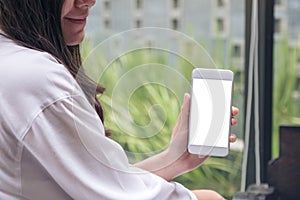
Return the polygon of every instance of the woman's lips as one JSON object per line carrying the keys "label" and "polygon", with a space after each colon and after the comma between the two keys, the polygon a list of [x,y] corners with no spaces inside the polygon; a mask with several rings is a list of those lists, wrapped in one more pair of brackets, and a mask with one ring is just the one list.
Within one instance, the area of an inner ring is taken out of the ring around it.
{"label": "woman's lips", "polygon": [[73,23],[78,24],[85,24],[86,22],[86,18],[77,19],[75,18],[64,18],[67,20]]}

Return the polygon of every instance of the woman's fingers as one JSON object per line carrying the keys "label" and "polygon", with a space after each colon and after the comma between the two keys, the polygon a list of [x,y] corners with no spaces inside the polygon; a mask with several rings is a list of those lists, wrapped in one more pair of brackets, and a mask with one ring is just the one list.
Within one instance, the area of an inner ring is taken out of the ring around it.
{"label": "woman's fingers", "polygon": [[231,143],[234,143],[237,139],[236,135],[234,134],[230,134],[230,135],[229,139]]}
{"label": "woman's fingers", "polygon": [[[234,126],[237,124],[237,119],[233,117],[236,116],[238,114],[239,110],[239,109],[233,106],[232,107],[232,112],[231,125]],[[229,141],[232,143],[234,143],[237,139],[236,135],[234,134],[230,134]]]}
{"label": "woman's fingers", "polygon": [[231,125],[234,126],[237,124],[237,119],[236,118],[232,118],[231,121]]}
{"label": "woman's fingers", "polygon": [[190,96],[187,92],[184,96],[184,101],[176,124],[174,129],[173,130],[172,138],[174,138],[177,134],[178,132],[182,132],[186,131],[187,134],[188,130],[188,122],[189,118],[190,100]]}
{"label": "woman's fingers", "polygon": [[238,115],[239,109],[233,106],[232,107],[232,114],[231,125],[233,126],[237,124],[237,119],[234,118],[235,115],[236,117],[237,113]]}
{"label": "woman's fingers", "polygon": [[236,116],[238,114],[239,110],[237,107],[232,106],[232,116]]}

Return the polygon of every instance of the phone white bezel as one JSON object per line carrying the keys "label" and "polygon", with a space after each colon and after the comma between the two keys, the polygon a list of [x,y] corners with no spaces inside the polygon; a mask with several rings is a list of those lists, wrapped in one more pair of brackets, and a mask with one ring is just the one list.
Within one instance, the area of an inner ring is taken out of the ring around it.
{"label": "phone white bezel", "polygon": [[[192,78],[191,97],[193,94],[192,95],[193,87],[193,80],[196,79],[206,79],[223,80],[227,80],[232,81],[231,93],[230,106],[230,111],[231,109],[232,103],[233,89],[233,85],[234,77],[233,72],[229,70],[219,69],[209,69],[195,68],[192,73]],[[220,157],[224,157],[228,155],[229,151],[229,137],[231,124],[231,112],[228,114],[230,115],[229,119],[230,119],[229,123],[228,138],[228,143],[227,147],[219,147],[215,146],[199,145],[191,144],[190,137],[191,134],[189,129],[188,150],[189,152],[193,154],[199,154],[200,151],[202,156],[207,156],[205,155]],[[190,108],[192,109],[193,104],[192,97],[191,99]],[[189,123],[191,123],[191,114],[190,117]]]}

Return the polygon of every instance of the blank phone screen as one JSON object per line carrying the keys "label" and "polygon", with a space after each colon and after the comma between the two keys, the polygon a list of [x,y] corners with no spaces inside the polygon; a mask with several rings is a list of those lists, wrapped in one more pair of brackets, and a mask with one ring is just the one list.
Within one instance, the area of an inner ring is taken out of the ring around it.
{"label": "blank phone screen", "polygon": [[231,110],[231,103],[232,81],[228,80],[200,79],[194,78],[193,81],[192,96],[191,98],[190,133],[189,143],[195,145],[218,147],[222,147],[227,148],[228,146],[230,126]]}

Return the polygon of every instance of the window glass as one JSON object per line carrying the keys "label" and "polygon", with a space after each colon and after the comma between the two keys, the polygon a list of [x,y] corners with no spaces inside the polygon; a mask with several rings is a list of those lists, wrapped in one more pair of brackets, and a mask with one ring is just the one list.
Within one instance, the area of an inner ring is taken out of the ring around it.
{"label": "window glass", "polygon": [[106,0],[103,2],[105,10],[110,10],[111,6],[110,1],[108,0]]}
{"label": "window glass", "polygon": [[179,6],[179,0],[173,0],[173,8],[178,8]]}
{"label": "window glass", "polygon": [[224,27],[224,19],[220,18],[219,18],[215,21],[217,21],[217,31],[221,33],[222,32],[223,32],[225,28]]}
{"label": "window glass", "polygon": [[217,6],[219,7],[223,7],[225,3],[224,0],[217,0]]}
{"label": "window glass", "polygon": [[105,29],[110,29],[111,26],[110,21],[109,19],[104,19],[104,25]]}
{"label": "window glass", "polygon": [[282,29],[282,27],[281,23],[282,23],[281,19],[277,18],[276,20],[275,18],[274,27],[274,32],[277,34],[281,33]]}
{"label": "window glass", "polygon": [[137,19],[135,23],[136,24],[136,28],[141,28],[142,24],[142,21],[139,19]]}
{"label": "window glass", "polygon": [[[300,125],[300,97],[299,93],[300,89],[300,52],[299,39],[300,25],[299,21],[300,13],[300,1],[296,0],[276,0],[275,4],[274,14],[275,18],[274,23],[274,32],[276,37],[274,37],[274,66],[273,111],[273,158],[277,157],[279,153],[279,143],[278,139],[279,135],[279,126],[285,124]],[[286,19],[286,25],[283,25],[283,19]],[[280,7],[275,5],[281,5]]]}
{"label": "window glass", "polygon": [[142,2],[143,4],[142,0],[136,0],[136,9],[142,9]]}
{"label": "window glass", "polygon": [[[229,69],[234,72],[234,88],[233,105],[239,108],[238,125],[232,128],[231,132],[238,136],[238,141],[231,146],[229,155],[225,158],[210,158],[200,167],[175,179],[190,189],[204,188],[216,190],[229,200],[240,189],[243,142],[244,112],[244,58],[245,0],[228,0],[224,1],[210,0],[154,0],[148,1],[126,0],[110,0],[110,13],[99,12],[98,4],[102,5],[106,0],[99,0],[91,11],[86,30],[87,38],[82,46],[84,54],[83,64],[88,75],[106,88],[105,93],[99,97],[105,111],[105,126],[113,132],[112,138],[121,144],[125,150],[131,162],[135,162],[162,151],[167,147],[181,107],[184,93],[190,93],[191,72],[196,67]],[[105,32],[105,26],[111,30]],[[140,7],[144,8],[142,10],[136,9]]]}
{"label": "window glass", "polygon": [[282,4],[282,0],[276,0],[274,1],[275,5],[281,5]]}
{"label": "window glass", "polygon": [[233,47],[233,50],[232,57],[234,57],[238,58],[242,56],[241,51],[241,46],[237,44],[236,43]]}
{"label": "window glass", "polygon": [[178,28],[178,19],[172,19],[172,29],[177,30]]}

